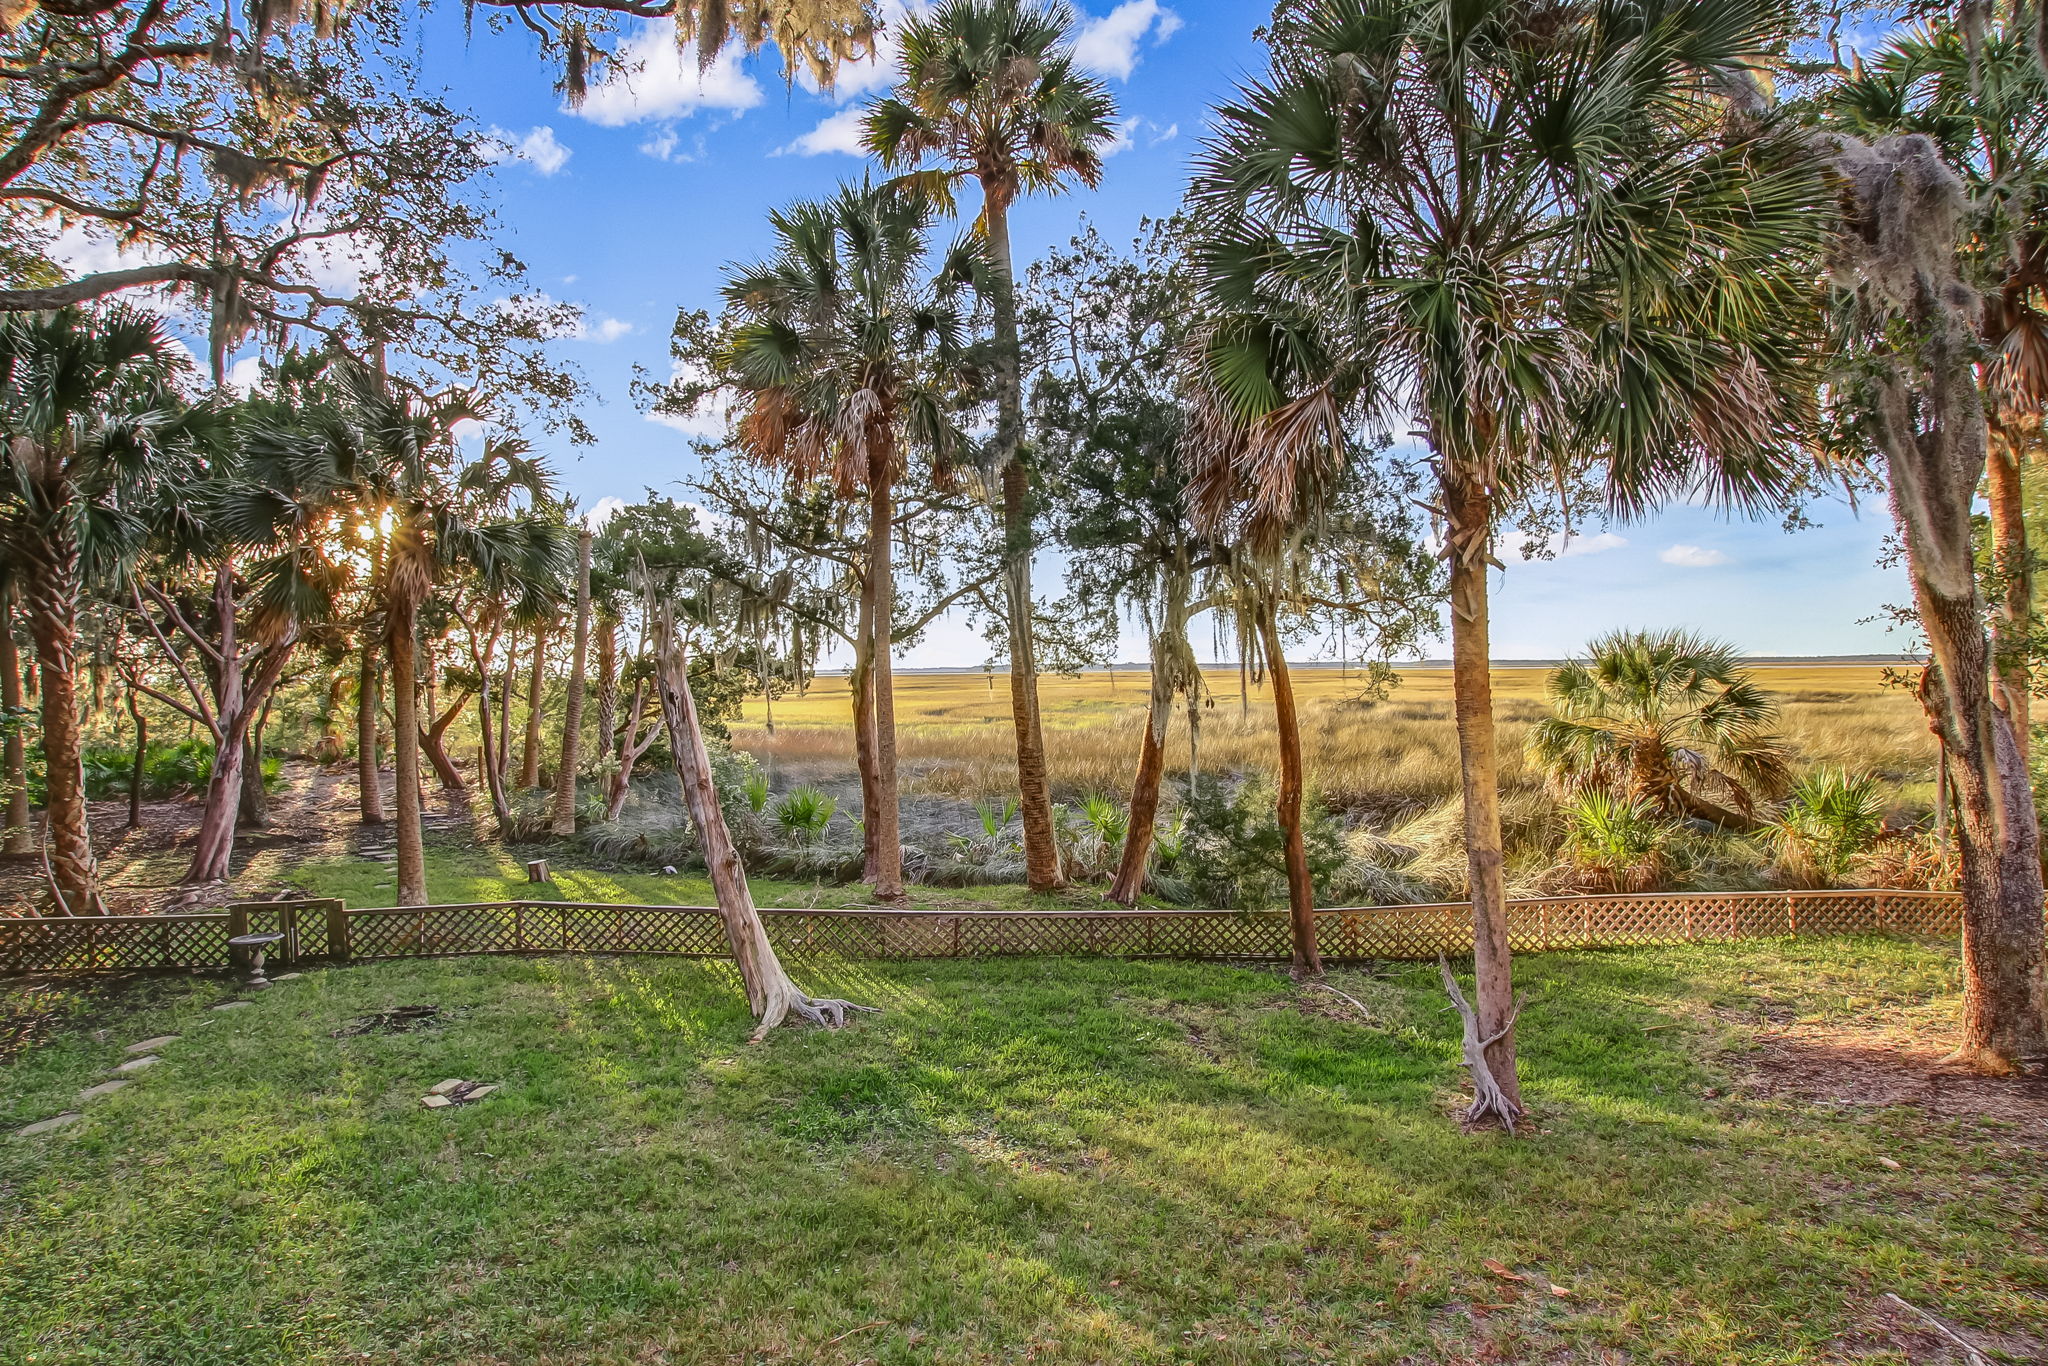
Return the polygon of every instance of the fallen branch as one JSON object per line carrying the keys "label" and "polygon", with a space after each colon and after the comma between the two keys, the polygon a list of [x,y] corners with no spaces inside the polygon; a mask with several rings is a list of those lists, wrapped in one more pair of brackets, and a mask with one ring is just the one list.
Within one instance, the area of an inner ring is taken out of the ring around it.
{"label": "fallen branch", "polygon": [[1443,955],[1438,958],[1441,980],[1463,1023],[1462,1064],[1472,1073],[1474,1100],[1464,1115],[1467,1124],[1476,1124],[1490,1117],[1498,1119],[1512,1136],[1515,1131],[1515,1120],[1524,1113],[1523,1108],[1504,1093],[1494,1077],[1485,1055],[1486,1049],[1511,1031],[1525,1002],[1517,996],[1503,1026],[1491,1036],[1482,1036],[1476,1012],[1462,992]]}
{"label": "fallen branch", "polygon": [[1378,1024],[1377,1018],[1355,998],[1325,982],[1317,981],[1310,981],[1303,984],[1307,986],[1327,991],[1352,1005],[1369,1023]]}
{"label": "fallen branch", "polygon": [[1991,1366],[1988,1357],[1980,1348],[1950,1328],[1934,1315],[1912,1304],[1893,1292],[1886,1292],[1882,1297],[1906,1310],[1928,1325],[1938,1334],[1963,1351],[1967,1366]]}

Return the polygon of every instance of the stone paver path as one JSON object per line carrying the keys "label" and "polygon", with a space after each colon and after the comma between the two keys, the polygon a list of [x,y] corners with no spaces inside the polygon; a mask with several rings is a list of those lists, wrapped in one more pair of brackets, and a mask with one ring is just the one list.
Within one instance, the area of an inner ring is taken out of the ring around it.
{"label": "stone paver path", "polygon": [[130,1054],[138,1054],[151,1053],[164,1046],[177,1041],[180,1036],[174,1035],[167,1035],[150,1038],[128,1046],[125,1051]]}
{"label": "stone paver path", "polygon": [[131,1073],[140,1071],[158,1063],[163,1060],[158,1056],[150,1055],[129,1060],[117,1066],[116,1071],[120,1073]]}
{"label": "stone paver path", "polygon": [[60,1129],[78,1121],[83,1116],[78,1112],[65,1112],[51,1118],[28,1125],[17,1131],[19,1136],[28,1137]]}
{"label": "stone paver path", "polygon": [[111,1094],[131,1084],[127,1079],[114,1079],[97,1084],[80,1092],[78,1097],[82,1101],[87,1101]]}

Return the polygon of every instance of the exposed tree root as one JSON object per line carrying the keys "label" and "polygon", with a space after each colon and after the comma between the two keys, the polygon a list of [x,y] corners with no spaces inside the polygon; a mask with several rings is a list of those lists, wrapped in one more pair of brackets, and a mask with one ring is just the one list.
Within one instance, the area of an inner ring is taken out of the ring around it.
{"label": "exposed tree root", "polygon": [[771,991],[770,1000],[748,1042],[759,1043],[774,1029],[793,1020],[833,1030],[844,1027],[849,1012],[879,1013],[880,1007],[867,1006],[836,998],[812,998],[799,991],[784,978],[779,990]]}
{"label": "exposed tree root", "polygon": [[1496,1118],[1512,1136],[1515,1132],[1515,1123],[1525,1110],[1504,1093],[1495,1078],[1485,1056],[1488,1047],[1511,1032],[1524,1003],[1518,996],[1501,1029],[1491,1036],[1482,1037],[1475,1011],[1461,990],[1444,957],[1439,954],[1439,966],[1442,982],[1463,1023],[1462,1063],[1472,1074],[1474,1098],[1463,1117],[1469,1125]]}

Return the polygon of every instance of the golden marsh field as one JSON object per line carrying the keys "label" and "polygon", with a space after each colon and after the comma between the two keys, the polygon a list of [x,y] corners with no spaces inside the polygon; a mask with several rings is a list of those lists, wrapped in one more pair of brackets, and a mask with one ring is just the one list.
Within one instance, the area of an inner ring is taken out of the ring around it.
{"label": "golden marsh field", "polygon": [[[1386,701],[1362,701],[1363,675],[1333,667],[1296,667],[1293,676],[1303,712],[1303,741],[1312,782],[1327,802],[1349,808],[1396,808],[1440,800],[1455,791],[1457,768],[1448,669],[1405,668]],[[1865,664],[1757,665],[1757,677],[1779,697],[1781,731],[1803,767],[1834,766],[1877,772],[1896,788],[1902,805],[1930,800],[1935,746],[1911,694],[1885,684],[1883,666]],[[895,692],[899,745],[908,791],[980,799],[1014,792],[1015,770],[1006,675],[975,672],[897,674]],[[1062,800],[1122,792],[1130,781],[1144,721],[1148,676],[1139,670],[1041,678],[1042,711],[1053,778]],[[766,733],[761,699],[755,697],[732,728],[734,743],[795,776],[832,777],[853,769],[850,694],[844,677],[822,677],[802,697],[787,695],[774,703],[775,734]],[[1200,764],[1204,772],[1239,773],[1271,769],[1274,739],[1270,690],[1256,685],[1245,698],[1235,668],[1208,671],[1209,697],[1201,715]],[[1521,759],[1527,727],[1546,712],[1544,667],[1496,669],[1496,711],[1502,725],[1503,781],[1511,789],[1536,787],[1539,780]],[[1169,764],[1184,771],[1188,758],[1186,716],[1180,711],[1169,735]]]}

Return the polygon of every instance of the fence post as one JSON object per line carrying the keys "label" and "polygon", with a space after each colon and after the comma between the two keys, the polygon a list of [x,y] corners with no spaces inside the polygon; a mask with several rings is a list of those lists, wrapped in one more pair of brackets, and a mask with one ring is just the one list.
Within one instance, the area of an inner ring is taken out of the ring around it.
{"label": "fence post", "polygon": [[323,907],[325,914],[330,958],[337,961],[347,961],[352,959],[352,923],[348,915],[345,903],[341,898],[324,899]]}

